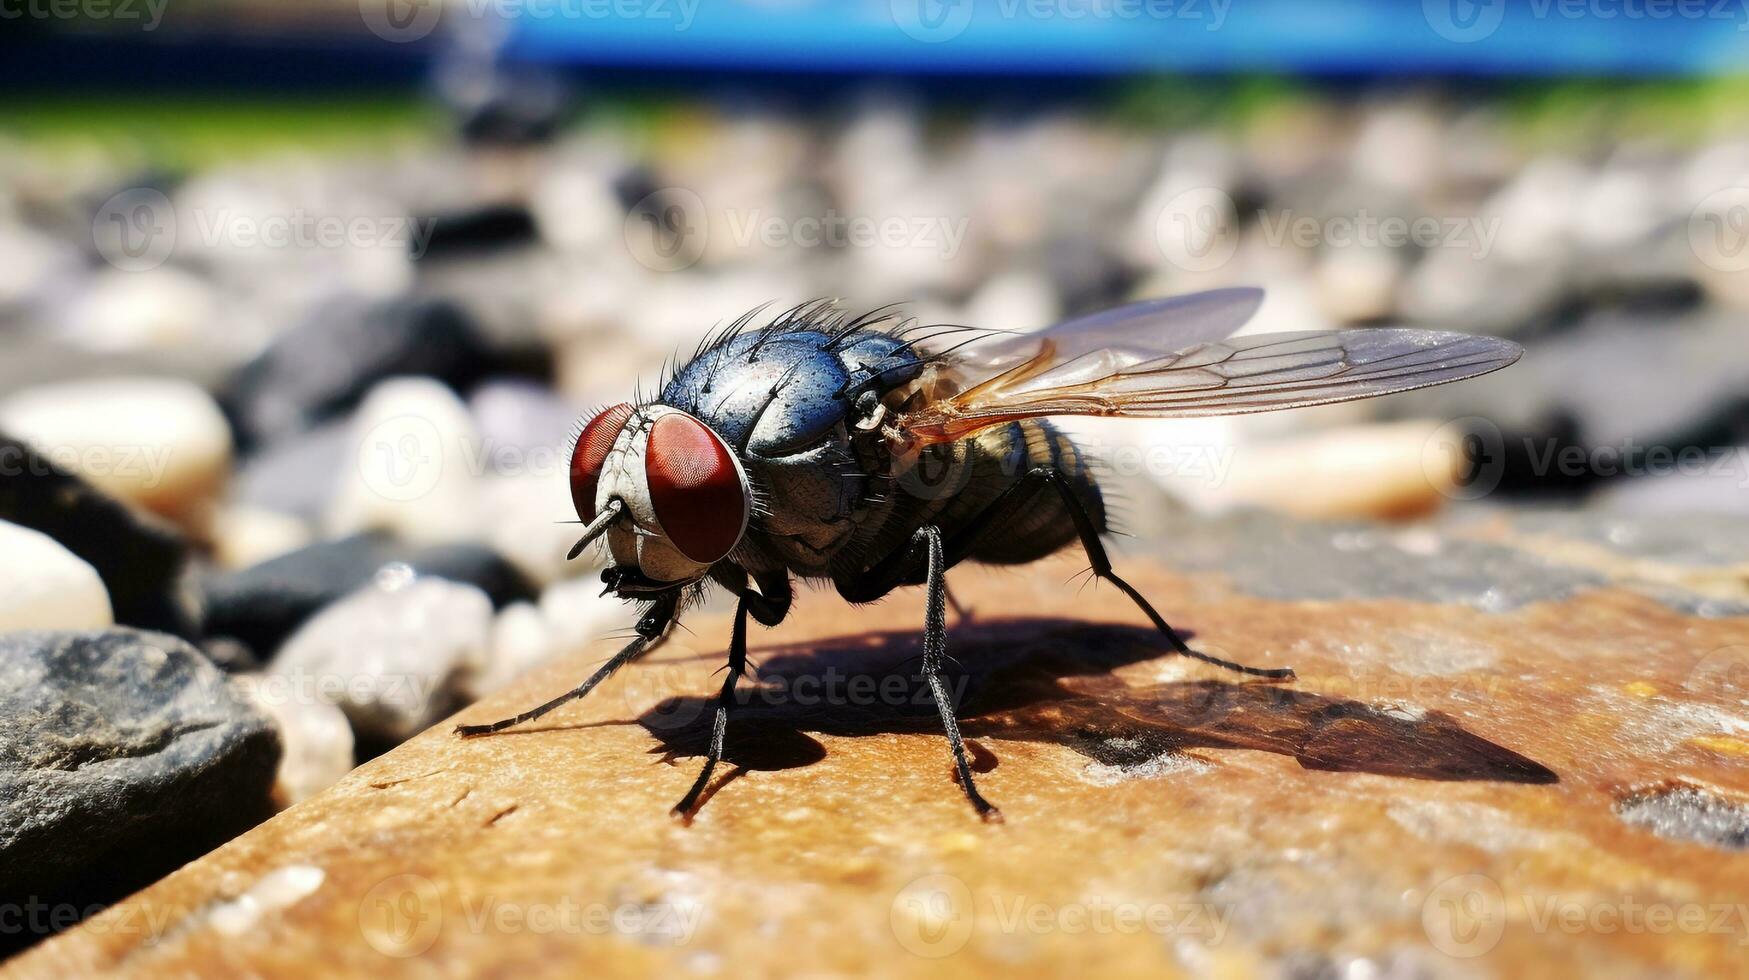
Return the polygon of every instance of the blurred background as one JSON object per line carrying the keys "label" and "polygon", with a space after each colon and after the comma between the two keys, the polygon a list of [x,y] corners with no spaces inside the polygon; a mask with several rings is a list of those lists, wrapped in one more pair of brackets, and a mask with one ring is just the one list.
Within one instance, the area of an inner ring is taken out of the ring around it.
{"label": "blurred background", "polygon": [[[272,706],[299,735],[279,779],[281,802],[314,792],[360,758],[404,738],[536,661],[627,621],[578,564],[567,567],[566,435],[580,412],[622,399],[710,329],[756,307],[838,296],[853,310],[899,303],[921,320],[1021,331],[1127,300],[1236,284],[1269,290],[1252,332],[1398,323],[1511,336],[1529,349],[1517,367],[1471,383],[1329,409],[1205,422],[1070,425],[1128,500],[1126,526],[1145,535],[1167,515],[1262,507],[1306,517],[1385,519],[1534,507],[1644,516],[1749,512],[1749,82],[1749,4],[1639,0],[660,0],[0,0],[0,424],[9,472],[73,473],[125,506],[138,549],[91,540],[86,517],[36,521],[102,575],[110,610],[62,587],[58,623],[113,621],[178,632],[239,676],[320,662],[364,627],[286,642],[314,614],[376,577],[427,572],[473,591],[431,600],[455,643],[413,653],[396,670],[430,675],[441,697],[407,711],[351,702],[338,726],[287,713],[330,710],[292,697]],[[40,622],[41,604],[0,615],[8,628]]]}

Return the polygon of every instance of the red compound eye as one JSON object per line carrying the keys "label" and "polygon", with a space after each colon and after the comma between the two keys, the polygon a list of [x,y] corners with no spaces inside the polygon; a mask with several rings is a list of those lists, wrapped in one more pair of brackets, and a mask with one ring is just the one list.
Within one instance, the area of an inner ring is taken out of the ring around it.
{"label": "red compound eye", "polygon": [[588,422],[579,436],[570,461],[570,485],[575,510],[584,521],[593,520],[596,515],[595,499],[602,466],[620,431],[633,414],[633,407],[625,402],[605,409]]}
{"label": "red compound eye", "polygon": [[673,412],[658,417],[650,432],[646,460],[646,476],[652,505],[666,535],[687,558],[702,564],[711,564],[727,555],[740,539],[748,517],[748,503],[739,468],[726,445],[712,430],[688,414]]}

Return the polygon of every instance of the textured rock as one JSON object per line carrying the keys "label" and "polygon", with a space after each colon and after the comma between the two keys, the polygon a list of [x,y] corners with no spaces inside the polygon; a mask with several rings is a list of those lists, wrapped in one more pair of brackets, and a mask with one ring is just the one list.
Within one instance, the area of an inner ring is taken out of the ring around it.
{"label": "textured rock", "polygon": [[406,564],[418,573],[473,585],[484,591],[496,606],[535,597],[535,592],[520,573],[492,550],[475,545],[448,545],[417,549],[383,535],[358,535],[338,540],[321,542],[246,569],[214,575],[205,582],[205,633],[244,641],[259,657],[271,657],[288,635],[318,610],[369,583],[380,568],[395,561]]}
{"label": "textured rock", "polygon": [[[954,570],[950,578],[971,619],[952,625],[950,673],[984,793],[1005,809],[1006,824],[980,825],[956,788],[937,721],[914,681],[923,601],[915,589],[861,610],[804,590],[790,623],[751,635],[757,676],[728,731],[728,759],[690,826],[666,817],[697,772],[728,626],[722,613],[693,615],[665,650],[524,731],[465,742],[436,727],[16,965],[28,977],[119,967],[156,974],[330,970],[620,976],[714,970],[779,974],[1006,975],[1722,975],[1741,971],[1743,855],[1734,848],[1749,787],[1743,706],[1749,618],[1698,614],[1652,596],[1617,563],[1596,558],[1583,577],[1464,525],[1399,528],[1378,545],[1354,547],[1355,528],[1238,520],[1175,523],[1158,546],[1130,542],[1118,567],[1205,651],[1300,671],[1291,684],[1260,683],[1164,654],[1146,622],[1114,588],[1063,585],[1085,563],[1076,554],[1017,571]],[[569,689],[607,653],[603,644],[534,672],[461,715],[470,723],[503,716]],[[217,928],[202,910],[319,870],[321,884],[236,933]],[[168,920],[155,943],[115,929],[128,913]],[[1478,602],[1494,578],[1506,600]]]}
{"label": "textured rock", "polygon": [[229,472],[232,442],[225,420],[210,396],[192,383],[170,379],[120,378],[38,385],[0,399],[0,428],[32,444],[38,451],[104,491],[200,531],[216,494],[221,490]]}
{"label": "textured rock", "polygon": [[116,623],[196,638],[197,619],[185,581],[188,547],[180,534],[159,521],[138,514],[81,480],[22,442],[0,434],[0,519],[45,533],[95,569],[106,587]]}
{"label": "textured rock", "polygon": [[410,567],[392,564],[381,570],[371,585],[323,610],[290,637],[269,666],[268,673],[288,688],[337,705],[347,715],[359,740],[377,747],[399,743],[443,717],[459,703],[462,682],[486,664],[492,608],[489,598],[475,587],[433,578],[416,578]]}
{"label": "textured rock", "polygon": [[4,567],[0,567],[0,631],[34,629],[82,629],[107,627],[113,623],[108,594],[94,568],[42,533],[0,520],[0,553],[5,555]]}
{"label": "textured rock", "polygon": [[[0,634],[0,892],[10,901],[86,904],[117,899],[252,825],[269,811],[268,793],[280,747],[272,728],[192,646],[169,635],[126,629],[95,631],[25,631]],[[36,938],[28,928],[21,934],[8,929],[7,941]]]}

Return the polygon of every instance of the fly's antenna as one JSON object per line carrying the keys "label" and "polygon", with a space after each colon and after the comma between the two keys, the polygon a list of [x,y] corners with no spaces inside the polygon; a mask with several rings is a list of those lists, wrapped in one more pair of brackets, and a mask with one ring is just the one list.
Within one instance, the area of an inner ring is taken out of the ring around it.
{"label": "fly's antenna", "polygon": [[606,531],[613,522],[618,519],[624,508],[623,502],[616,497],[610,499],[597,516],[585,529],[582,536],[567,554],[567,560],[575,560],[588,545]]}

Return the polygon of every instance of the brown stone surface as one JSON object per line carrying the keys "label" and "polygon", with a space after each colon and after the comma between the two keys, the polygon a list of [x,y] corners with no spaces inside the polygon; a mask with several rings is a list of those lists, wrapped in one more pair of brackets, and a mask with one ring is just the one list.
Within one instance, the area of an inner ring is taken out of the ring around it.
{"label": "brown stone surface", "polygon": [[[1255,683],[1160,653],[1142,618],[1113,588],[1064,586],[1081,563],[1064,557],[1019,571],[954,570],[953,589],[975,612],[951,637],[983,788],[1007,822],[981,825],[957,790],[932,711],[873,679],[917,656],[921,597],[915,590],[855,611],[827,592],[803,592],[793,621],[752,636],[763,691],[730,726],[730,765],[689,827],[667,816],[694,776],[709,722],[700,699],[718,685],[727,618],[699,614],[660,655],[525,731],[462,742],[443,723],[130,900],[8,964],[24,977],[112,970],[138,975],[611,976],[900,974],[1245,975],[1346,970],[1352,975],[1742,975],[1747,963],[1749,736],[1744,720],[1749,618],[1700,618],[1615,583],[1493,611],[1391,597],[1312,602],[1247,594],[1219,574],[1183,575],[1131,557],[1119,567],[1206,651],[1301,672],[1290,686]],[[565,690],[606,653],[604,646],[526,677],[460,716],[484,722]]]}

